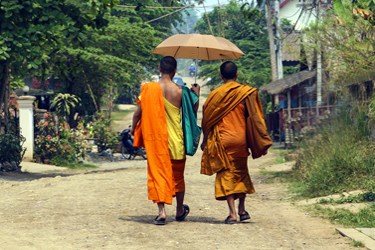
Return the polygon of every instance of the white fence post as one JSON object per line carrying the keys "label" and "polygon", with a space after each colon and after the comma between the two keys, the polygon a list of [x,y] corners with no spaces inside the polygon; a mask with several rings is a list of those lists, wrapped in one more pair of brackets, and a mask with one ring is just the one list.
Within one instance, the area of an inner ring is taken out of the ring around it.
{"label": "white fence post", "polygon": [[22,136],[26,139],[24,144],[23,145],[26,149],[25,154],[23,160],[31,161],[33,159],[34,147],[34,120],[33,107],[33,103],[36,98],[33,96],[21,96],[18,98],[19,108],[19,118],[20,132]]}

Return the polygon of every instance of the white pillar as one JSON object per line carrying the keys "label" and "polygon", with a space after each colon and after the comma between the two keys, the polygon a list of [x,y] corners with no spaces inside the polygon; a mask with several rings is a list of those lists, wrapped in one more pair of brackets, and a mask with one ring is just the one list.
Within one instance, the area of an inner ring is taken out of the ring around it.
{"label": "white pillar", "polygon": [[19,110],[19,118],[20,132],[22,136],[26,139],[23,145],[26,149],[23,160],[31,161],[33,159],[34,147],[34,124],[33,107],[33,103],[36,98],[33,96],[21,96],[18,98]]}

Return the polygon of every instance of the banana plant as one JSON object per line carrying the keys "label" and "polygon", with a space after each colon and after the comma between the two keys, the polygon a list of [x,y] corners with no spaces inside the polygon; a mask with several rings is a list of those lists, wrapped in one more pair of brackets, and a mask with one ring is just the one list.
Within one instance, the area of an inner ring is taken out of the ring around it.
{"label": "banana plant", "polygon": [[66,122],[68,122],[68,118],[74,108],[80,103],[81,99],[78,97],[74,95],[66,93],[58,93],[52,101],[51,105],[51,109],[54,109],[56,113],[62,117]]}

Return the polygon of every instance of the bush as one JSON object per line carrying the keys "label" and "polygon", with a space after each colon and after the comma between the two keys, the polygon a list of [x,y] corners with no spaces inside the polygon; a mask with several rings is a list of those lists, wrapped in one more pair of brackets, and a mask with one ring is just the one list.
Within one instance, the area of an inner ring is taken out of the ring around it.
{"label": "bush", "polygon": [[374,186],[372,180],[375,176],[375,147],[369,140],[362,128],[357,127],[355,123],[362,124],[362,122],[352,122],[346,114],[331,120],[328,124],[319,128],[314,136],[307,138],[301,143],[301,147],[294,171],[295,176],[301,183],[303,195],[311,197],[324,195],[359,188],[372,189]]}
{"label": "bush", "polygon": [[65,165],[70,163],[72,164],[82,160],[83,159],[86,146],[85,133],[85,129],[81,120],[76,129],[70,129],[69,125],[64,121],[60,121],[57,126],[53,115],[49,113],[45,113],[42,119],[37,122],[35,134],[35,154],[40,155],[43,160],[49,160],[56,165]]}
{"label": "bush", "polygon": [[96,118],[92,121],[88,127],[88,129],[93,138],[95,138],[95,143],[98,147],[98,151],[99,153],[107,149],[115,149],[118,144],[118,137],[117,133],[112,131],[111,126],[111,119],[105,117],[104,113],[99,113]]}
{"label": "bush", "polygon": [[19,165],[20,165],[21,162],[26,149],[22,147],[23,143],[24,143],[25,139],[22,135],[19,135],[11,133],[6,133],[4,134],[0,134],[0,163],[1,165],[0,170],[3,171],[15,171],[20,169]]}

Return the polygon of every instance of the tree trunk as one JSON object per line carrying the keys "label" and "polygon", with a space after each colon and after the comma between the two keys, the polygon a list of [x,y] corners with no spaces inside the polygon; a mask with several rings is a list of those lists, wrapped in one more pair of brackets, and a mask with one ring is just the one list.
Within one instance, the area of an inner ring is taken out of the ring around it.
{"label": "tree trunk", "polygon": [[1,80],[0,95],[0,115],[2,112],[5,116],[0,116],[0,128],[4,123],[4,127],[5,131],[9,131],[9,110],[8,106],[9,96],[9,78],[10,70],[9,65],[6,60],[1,66],[1,74],[2,76],[0,82]]}

